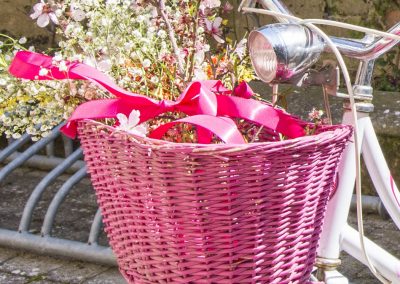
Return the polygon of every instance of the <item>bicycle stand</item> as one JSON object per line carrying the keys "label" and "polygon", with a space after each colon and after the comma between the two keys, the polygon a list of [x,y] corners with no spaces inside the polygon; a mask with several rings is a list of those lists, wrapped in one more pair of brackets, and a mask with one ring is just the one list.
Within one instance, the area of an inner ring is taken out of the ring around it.
{"label": "bicycle stand", "polygon": [[[80,148],[73,150],[73,140],[62,137],[65,157],[58,157],[54,156],[55,140],[60,138],[60,125],[53,129],[48,136],[30,145],[30,137],[27,133],[17,140],[13,141],[0,151],[0,163],[6,163],[0,170],[0,188],[3,188],[2,184],[9,175],[23,165],[40,169],[50,170],[31,191],[28,199],[24,206],[19,225],[17,231],[0,227],[0,246],[31,251],[42,254],[65,257],[114,266],[117,265],[113,252],[108,246],[98,244],[98,240],[102,230],[102,221],[99,208],[90,225],[87,241],[72,240],[57,236],[52,236],[52,231],[59,208],[65,201],[75,185],[79,183],[87,176],[85,164],[82,160],[83,153]],[[38,233],[31,229],[32,218],[43,196],[51,185],[62,175],[68,172],[73,174],[67,178],[52,197],[43,220],[41,231]],[[17,151],[23,147],[27,149],[21,152]],[[45,151],[45,155],[39,153]]]}

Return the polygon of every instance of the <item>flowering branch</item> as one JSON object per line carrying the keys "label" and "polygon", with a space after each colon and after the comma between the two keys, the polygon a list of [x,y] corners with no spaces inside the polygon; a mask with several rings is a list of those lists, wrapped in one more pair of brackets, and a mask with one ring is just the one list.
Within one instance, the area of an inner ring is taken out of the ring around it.
{"label": "flowering branch", "polygon": [[167,27],[168,33],[174,52],[177,59],[178,66],[180,75],[184,76],[185,72],[184,63],[183,65],[181,54],[180,56],[180,51],[177,44],[173,27],[172,26],[166,13],[165,1],[163,0],[158,0],[158,9]]}

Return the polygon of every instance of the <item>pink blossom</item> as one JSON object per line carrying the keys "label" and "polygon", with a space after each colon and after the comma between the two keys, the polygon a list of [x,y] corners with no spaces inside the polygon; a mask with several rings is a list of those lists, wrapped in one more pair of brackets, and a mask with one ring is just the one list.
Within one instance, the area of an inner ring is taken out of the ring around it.
{"label": "pink blossom", "polygon": [[224,41],[221,36],[222,36],[222,32],[220,29],[221,24],[222,22],[222,18],[220,17],[216,17],[213,22],[212,22],[206,18],[205,20],[206,28],[207,33],[208,33],[213,36],[216,41],[220,43],[224,43]]}
{"label": "pink blossom", "polygon": [[55,24],[59,25],[59,22],[55,13],[55,8],[54,6],[44,2],[44,0],[41,0],[41,1],[33,6],[33,8],[34,12],[29,16],[33,19],[37,19],[37,23],[39,27],[43,27],[47,26],[50,22],[50,20]]}
{"label": "pink blossom", "polygon": [[318,110],[314,108],[313,108],[311,112],[308,115],[310,120],[321,120],[322,117],[324,113],[322,110]]}
{"label": "pink blossom", "polygon": [[225,3],[222,8],[223,13],[228,13],[234,9],[232,8],[234,8],[232,4],[231,5],[228,1],[226,2]]}
{"label": "pink blossom", "polygon": [[186,48],[182,48],[184,49],[180,49],[179,52],[179,57],[183,60],[188,56],[189,52],[190,51]]}
{"label": "pink blossom", "polygon": [[205,8],[207,8],[211,9],[216,8],[221,6],[221,1],[219,0],[202,0],[200,5],[200,9],[204,11]]}

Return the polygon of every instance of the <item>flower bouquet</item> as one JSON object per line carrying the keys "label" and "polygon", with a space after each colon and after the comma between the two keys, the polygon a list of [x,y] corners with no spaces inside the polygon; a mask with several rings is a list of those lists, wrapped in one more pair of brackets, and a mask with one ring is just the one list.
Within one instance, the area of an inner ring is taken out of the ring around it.
{"label": "flower bouquet", "polygon": [[[254,75],[246,50],[246,39],[234,39],[235,35],[227,20],[228,13],[234,8],[229,2],[210,1],[142,1],[65,0],[67,1],[41,1],[33,6],[31,17],[38,25],[55,31],[58,41],[57,46],[49,51],[60,71],[66,71],[66,62],[81,62],[94,67],[109,75],[121,87],[132,92],[143,94],[151,98],[175,100],[192,80],[221,80],[227,87],[232,88],[240,82],[254,80]],[[0,35],[0,124],[0,132],[15,138],[26,132],[30,133],[35,140],[47,135],[48,130],[68,118],[76,107],[86,101],[111,97],[97,88],[88,81],[27,81],[21,82],[9,76],[6,69],[16,52],[28,48],[29,39],[14,40],[4,35]],[[190,141],[192,135],[185,127],[169,133],[169,137],[178,141]],[[49,70],[42,68],[39,75],[50,77]],[[165,116],[162,120],[179,118]],[[35,47],[29,46],[29,50],[34,51]],[[182,135],[176,135],[176,131],[180,131]]]}

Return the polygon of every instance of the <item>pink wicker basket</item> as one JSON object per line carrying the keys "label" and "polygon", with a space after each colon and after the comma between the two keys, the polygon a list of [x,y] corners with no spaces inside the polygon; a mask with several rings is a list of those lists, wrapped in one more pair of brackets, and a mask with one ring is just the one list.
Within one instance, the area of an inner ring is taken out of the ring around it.
{"label": "pink wicker basket", "polygon": [[[313,266],[326,205],[335,183],[337,165],[344,148],[353,131],[350,126],[336,126],[320,129],[316,135],[302,137],[306,124],[266,103],[251,99],[254,93],[244,81],[231,91],[215,80],[190,82],[176,101],[164,100],[158,101],[120,88],[113,80],[94,68],[79,62],[68,63],[67,72],[61,72],[52,57],[27,51],[19,51],[9,69],[14,76],[32,80],[66,79],[87,80],[110,92],[114,98],[93,100],[78,106],[61,131],[74,139],[77,126],[88,167],[97,195],[110,243],[117,257],[121,271],[129,283],[307,283]],[[140,111],[142,123],[167,112],[179,112],[188,116],[160,126],[148,135],[158,138],[171,126],[177,123],[190,123],[196,125],[199,141],[208,142],[211,137],[209,130],[228,144],[180,144],[134,136],[88,119],[116,118],[119,113],[128,116],[134,110]],[[246,144],[233,119],[241,119],[265,127],[259,138],[267,142]],[[278,130],[287,137],[301,137],[291,140],[272,142],[277,135]],[[43,68],[50,70],[51,77],[40,75]]]}
{"label": "pink wicker basket", "polygon": [[327,201],[334,186],[338,162],[345,146],[353,133],[350,126],[332,126],[315,135],[284,141],[236,145],[214,144],[209,145],[173,143],[154,139],[137,137],[92,120],[82,120],[77,127],[86,161],[102,212],[105,227],[111,246],[117,257],[120,270],[129,283],[307,283],[315,260],[317,247]]}

